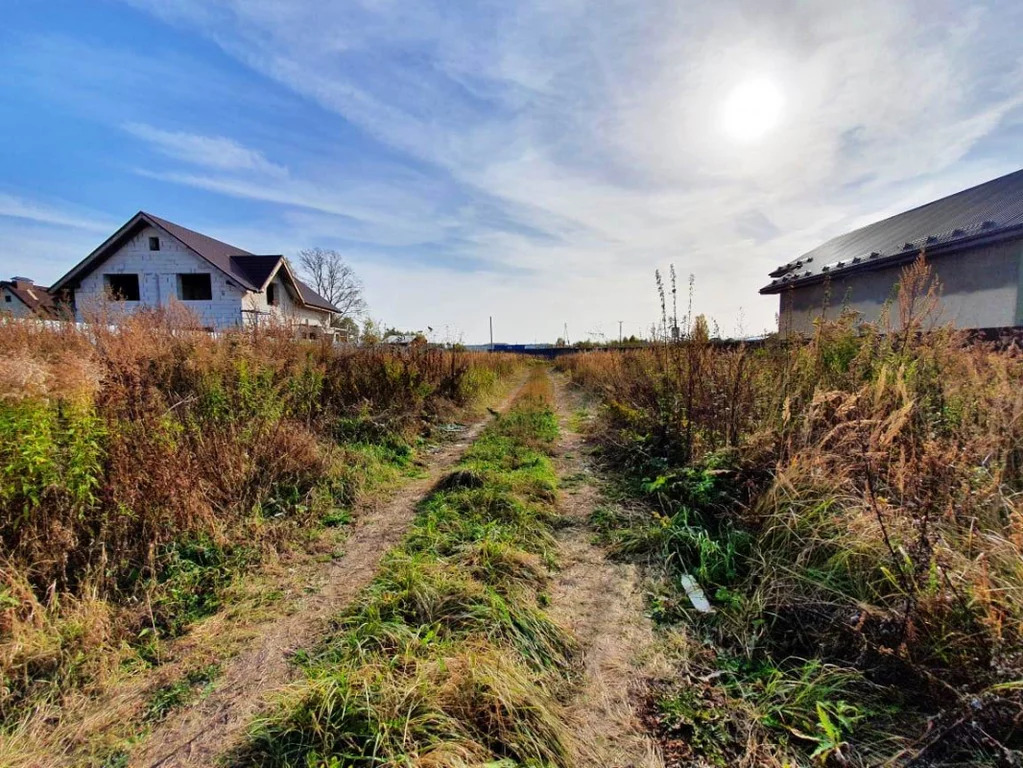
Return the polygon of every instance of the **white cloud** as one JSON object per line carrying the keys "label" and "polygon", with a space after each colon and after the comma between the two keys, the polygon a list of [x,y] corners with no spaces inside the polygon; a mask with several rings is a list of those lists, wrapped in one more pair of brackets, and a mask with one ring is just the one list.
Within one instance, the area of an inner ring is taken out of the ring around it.
{"label": "white cloud", "polygon": [[[208,174],[167,174],[166,179],[359,221],[353,233],[371,240],[393,228],[393,243],[434,242],[454,255],[527,270],[528,277],[514,278],[377,266],[367,257],[367,284],[379,278],[375,300],[404,325],[424,325],[440,314],[469,329],[493,310],[514,318],[523,338],[559,329],[567,314],[585,327],[653,316],[652,270],[674,260],[681,275],[696,273],[696,309],[714,315],[729,329],[742,306],[748,330],[771,325],[776,302],[756,296],[769,268],[856,224],[1014,169],[1012,157],[1001,161],[970,156],[984,139],[1019,117],[1019,47],[1014,37],[1023,9],[1015,4],[866,1],[853,4],[774,2],[679,3],[668,0],[551,3],[535,0],[492,6],[364,0],[331,4],[266,0],[131,0],[167,20],[206,35],[238,60],[343,117],[373,139],[452,180],[464,198],[485,200],[508,220],[498,225],[469,203],[456,212],[444,207],[428,184],[381,185],[388,193],[361,196],[307,175],[270,190],[214,171],[254,170],[267,159],[236,144],[234,152],[209,151],[198,136],[150,130],[149,140],[169,154],[206,167]],[[778,128],[759,143],[742,146],[727,141],[719,121],[721,101],[738,81],[768,75],[782,87],[787,107]],[[757,242],[743,226],[753,219],[774,235]],[[236,158],[217,167],[220,155]]]}
{"label": "white cloud", "polygon": [[215,192],[237,198],[274,203],[290,208],[304,209],[327,217],[313,220],[323,223],[329,219],[330,224],[321,226],[320,231],[333,237],[368,242],[383,246],[400,246],[426,243],[444,239],[448,225],[425,196],[411,195],[401,187],[384,183],[347,185],[341,188],[304,180],[286,180],[269,184],[264,181],[177,172],[155,172],[140,168],[135,171],[138,175]]}
{"label": "white cloud", "polygon": [[128,123],[123,126],[124,130],[148,143],[161,153],[184,162],[211,170],[249,172],[281,178],[288,176],[287,168],[268,161],[261,152],[247,147],[228,137],[208,136],[179,131],[169,131],[140,123]]}
{"label": "white cloud", "polygon": [[40,285],[52,284],[72,266],[88,254],[113,232],[117,225],[101,233],[88,229],[55,226],[51,223],[25,219],[14,219],[3,222],[0,228],[0,268],[4,273],[0,277],[7,279],[15,275],[22,275],[33,279]]}
{"label": "white cloud", "polygon": [[68,205],[64,209],[7,194],[0,193],[0,217],[19,219],[31,222],[81,230],[100,232],[111,231],[109,220],[104,217],[88,217],[79,212],[71,211]]}

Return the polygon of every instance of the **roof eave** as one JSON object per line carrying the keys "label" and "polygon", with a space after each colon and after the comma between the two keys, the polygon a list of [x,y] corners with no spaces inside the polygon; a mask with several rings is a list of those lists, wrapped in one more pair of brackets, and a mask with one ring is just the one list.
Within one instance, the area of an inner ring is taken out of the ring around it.
{"label": "roof eave", "polygon": [[223,269],[218,265],[185,243],[145,212],[141,210],[134,215],[112,235],[80,262],[51,286],[49,290],[55,294],[70,287],[85,275],[92,271],[95,262],[99,261],[109,249],[135,227],[138,223],[143,222],[157,229],[181,244],[192,254],[247,290],[258,290],[251,282]]}
{"label": "roof eave", "polygon": [[[310,302],[303,297],[300,285],[301,282],[294,274],[287,259],[282,257],[282,264],[277,271],[279,271],[282,265],[295,286],[300,301],[304,307],[333,314],[341,314],[341,311],[327,300],[324,298],[324,304],[317,304]],[[306,284],[311,291],[313,289]]]}
{"label": "roof eave", "polygon": [[280,262],[274,270],[271,276],[266,282],[267,286],[273,278],[283,270],[292,284],[298,301],[304,308],[309,306],[302,294],[301,288],[298,280],[292,271],[287,260],[282,257]]}
{"label": "roof eave", "polygon": [[333,305],[322,305],[305,302],[307,307],[316,311],[321,311],[330,314],[342,314],[340,309]]}
{"label": "roof eave", "polygon": [[877,260],[866,261],[829,272],[819,272],[807,277],[765,286],[759,290],[759,294],[764,295],[778,294],[795,287],[802,287],[820,283],[835,276],[843,276],[882,269],[911,263],[923,252],[931,256],[948,255],[1005,241],[1023,237],[1023,223],[981,233],[971,237],[948,243],[932,245],[887,256]]}
{"label": "roof eave", "polygon": [[50,292],[57,293],[67,288],[80,277],[82,273],[87,271],[88,267],[112,245],[144,217],[144,212],[140,211],[135,214],[123,225],[65,274],[50,286]]}

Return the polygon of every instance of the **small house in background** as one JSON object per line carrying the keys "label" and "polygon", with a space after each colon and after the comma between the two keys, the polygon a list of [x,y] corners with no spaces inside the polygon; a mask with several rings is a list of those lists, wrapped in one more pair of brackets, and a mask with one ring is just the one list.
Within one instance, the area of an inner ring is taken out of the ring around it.
{"label": "small house in background", "polygon": [[895,297],[902,268],[916,259],[923,250],[941,287],[941,321],[963,329],[990,329],[1023,326],[1023,170],[1002,177],[834,238],[770,273],[771,281],[759,293],[779,296],[779,331],[784,335],[812,334],[815,320],[826,314],[833,318],[844,308],[858,313],[864,323],[877,320],[885,304]]}
{"label": "small house in background", "polygon": [[160,307],[177,300],[193,311],[205,328],[216,330],[271,323],[292,324],[305,339],[333,334],[332,320],[341,312],[296,276],[284,256],[255,254],[141,211],[50,288],[52,294],[70,301],[78,321],[89,307],[109,300],[128,313],[144,307]]}
{"label": "small house in background", "polygon": [[32,279],[24,277],[17,276],[8,281],[0,281],[0,313],[21,318],[31,318],[52,319],[58,317],[52,295],[46,287],[36,285]]}

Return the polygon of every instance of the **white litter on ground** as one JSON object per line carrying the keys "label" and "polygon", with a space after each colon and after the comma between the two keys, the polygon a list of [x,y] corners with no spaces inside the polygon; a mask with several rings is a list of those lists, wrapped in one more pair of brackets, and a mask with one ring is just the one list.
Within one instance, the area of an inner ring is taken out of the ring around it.
{"label": "white litter on ground", "polygon": [[713,613],[714,611],[703,591],[695,579],[687,574],[683,574],[679,578],[681,584],[695,609],[700,612],[705,613]]}

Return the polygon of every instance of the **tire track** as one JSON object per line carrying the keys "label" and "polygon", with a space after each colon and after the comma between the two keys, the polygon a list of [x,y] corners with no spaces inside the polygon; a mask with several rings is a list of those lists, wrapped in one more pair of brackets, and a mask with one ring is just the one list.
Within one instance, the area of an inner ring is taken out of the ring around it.
{"label": "tire track", "polygon": [[[321,573],[323,586],[316,594],[308,596],[296,612],[266,626],[264,632],[251,640],[251,647],[229,661],[213,692],[205,699],[171,716],[158,726],[129,765],[138,768],[180,768],[211,765],[237,742],[253,718],[264,708],[268,695],[294,680],[300,673],[288,660],[293,651],[313,645],[328,618],[347,606],[372,579],[383,556],[402,541],[415,515],[417,505],[489,423],[485,418],[466,431],[457,442],[445,446],[430,457],[426,475],[403,486],[395,496],[370,508],[355,521],[342,558],[324,566]],[[521,388],[519,384],[503,401],[497,411],[505,411]]]}
{"label": "tire track", "polygon": [[584,438],[573,425],[573,413],[582,403],[561,378],[554,376],[556,400],[561,430],[558,465],[563,487],[560,511],[570,524],[559,532],[562,569],[552,589],[552,615],[571,628],[584,646],[585,670],[581,688],[569,706],[569,717],[577,735],[575,764],[592,768],[664,768],[659,746],[645,731],[635,710],[635,694],[643,689],[645,677],[640,660],[653,641],[652,624],[646,615],[640,575],[634,565],[610,561],[603,550],[593,542],[593,532],[588,524],[590,514],[601,502],[600,492],[586,454]]}

